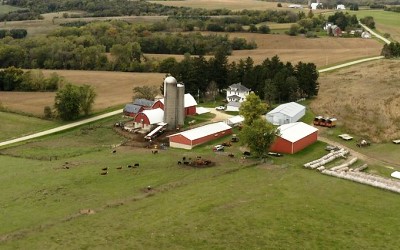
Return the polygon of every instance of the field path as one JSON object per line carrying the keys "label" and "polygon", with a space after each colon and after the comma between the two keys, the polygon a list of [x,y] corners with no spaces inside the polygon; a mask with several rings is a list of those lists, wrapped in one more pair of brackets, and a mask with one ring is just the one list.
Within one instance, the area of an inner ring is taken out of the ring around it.
{"label": "field path", "polygon": [[370,61],[382,59],[385,57],[383,56],[379,56],[375,57],[366,58],[358,60],[357,60],[342,64],[326,68],[318,70],[319,73],[321,73],[325,72],[330,71],[341,68],[346,67],[357,64]]}
{"label": "field path", "polygon": [[394,169],[391,167],[386,165],[397,166],[395,167],[400,167],[400,165],[394,162],[387,161],[382,159],[374,158],[376,157],[371,157],[359,152],[345,146],[340,143],[337,142],[329,139],[325,137],[319,135],[318,138],[319,141],[325,142],[331,145],[340,147],[345,149],[349,151],[351,155],[352,155],[360,159],[369,163],[370,164],[374,164],[374,163],[385,167],[390,169]]}
{"label": "field path", "polygon": [[378,34],[368,27],[360,22],[359,23],[360,25],[369,32],[373,35],[387,44],[389,44],[392,42],[382,36]]}
{"label": "field path", "polygon": [[0,147],[32,139],[59,132],[72,128],[89,123],[95,121],[99,120],[115,115],[122,113],[124,111],[121,109],[115,111],[104,114],[98,116],[75,122],[55,128],[44,131],[26,136],[10,140],[4,142],[0,142]]}

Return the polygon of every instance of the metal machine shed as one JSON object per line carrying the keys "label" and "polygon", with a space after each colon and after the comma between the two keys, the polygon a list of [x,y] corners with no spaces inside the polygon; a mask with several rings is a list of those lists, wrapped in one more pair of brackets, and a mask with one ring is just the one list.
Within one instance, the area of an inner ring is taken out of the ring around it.
{"label": "metal machine shed", "polygon": [[266,120],[275,125],[281,125],[296,122],[302,118],[305,114],[305,106],[299,104],[295,102],[292,102],[280,105],[266,114]]}
{"label": "metal machine shed", "polygon": [[278,127],[280,135],[276,139],[270,148],[270,151],[281,153],[293,154],[303,149],[312,144],[317,140],[318,136],[318,129],[302,122],[297,122],[295,123],[285,124]]}
{"label": "metal machine shed", "polygon": [[189,130],[185,131],[175,134],[169,136],[170,147],[176,148],[191,149],[196,146],[213,140],[227,135],[232,134],[232,128],[224,122],[215,123],[206,125]]}

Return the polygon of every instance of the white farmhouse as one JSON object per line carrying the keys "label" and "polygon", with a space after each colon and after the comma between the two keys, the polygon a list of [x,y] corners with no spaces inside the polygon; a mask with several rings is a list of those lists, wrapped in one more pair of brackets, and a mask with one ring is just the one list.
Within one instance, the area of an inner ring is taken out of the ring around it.
{"label": "white farmhouse", "polygon": [[345,9],[345,5],[341,4],[338,4],[336,9],[339,10],[345,10],[346,8]]}
{"label": "white farmhouse", "polygon": [[292,102],[280,105],[266,114],[266,120],[275,125],[280,125],[297,122],[299,120],[305,115],[305,106],[299,104],[295,102]]}
{"label": "white farmhouse", "polygon": [[250,91],[250,89],[249,89],[241,84],[242,83],[236,83],[238,84],[234,84],[230,85],[226,91],[227,95],[226,97],[228,102],[243,102],[246,98]]}

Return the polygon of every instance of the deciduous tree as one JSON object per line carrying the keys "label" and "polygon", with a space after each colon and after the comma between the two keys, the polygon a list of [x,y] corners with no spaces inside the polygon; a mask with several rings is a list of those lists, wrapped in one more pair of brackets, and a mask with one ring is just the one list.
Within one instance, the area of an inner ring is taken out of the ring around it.
{"label": "deciduous tree", "polygon": [[245,101],[241,103],[241,105],[239,109],[239,113],[243,116],[245,120],[244,121],[245,124],[251,126],[253,122],[254,121],[260,118],[260,116],[266,112],[267,110],[267,104],[261,101],[261,100],[256,94],[252,93],[250,93],[250,94],[246,96],[246,100]]}
{"label": "deciduous tree", "polygon": [[259,118],[255,120],[251,125],[247,124],[244,125],[240,133],[242,143],[246,144],[250,149],[253,154],[257,157],[263,157],[271,146],[275,139],[276,130],[274,126],[270,123],[263,119]]}

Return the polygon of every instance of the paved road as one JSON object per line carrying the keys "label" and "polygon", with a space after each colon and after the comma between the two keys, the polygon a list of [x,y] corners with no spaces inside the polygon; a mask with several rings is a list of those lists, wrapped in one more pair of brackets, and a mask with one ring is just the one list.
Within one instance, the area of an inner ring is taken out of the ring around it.
{"label": "paved road", "polygon": [[75,122],[55,128],[51,129],[41,132],[26,136],[10,140],[3,142],[0,143],[0,147],[3,146],[32,139],[51,134],[55,133],[72,128],[85,124],[95,121],[103,119],[114,115],[120,114],[124,111],[122,109],[104,114],[98,116]]}

